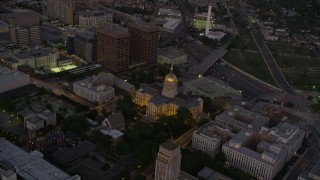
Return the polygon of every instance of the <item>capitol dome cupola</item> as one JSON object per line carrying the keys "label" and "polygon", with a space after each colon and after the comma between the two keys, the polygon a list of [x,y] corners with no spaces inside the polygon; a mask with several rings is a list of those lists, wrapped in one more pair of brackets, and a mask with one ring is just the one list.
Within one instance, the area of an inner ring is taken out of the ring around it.
{"label": "capitol dome cupola", "polygon": [[173,64],[170,69],[169,75],[168,73],[166,76],[164,82],[162,93],[162,95],[167,97],[170,98],[174,98],[178,93],[178,80],[176,76],[173,71]]}

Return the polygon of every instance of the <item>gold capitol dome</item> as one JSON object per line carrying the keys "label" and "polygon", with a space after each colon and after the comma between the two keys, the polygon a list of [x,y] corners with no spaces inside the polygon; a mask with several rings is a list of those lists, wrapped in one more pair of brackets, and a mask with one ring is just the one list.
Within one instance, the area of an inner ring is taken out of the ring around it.
{"label": "gold capitol dome", "polygon": [[170,69],[170,70],[169,74],[166,75],[165,80],[167,82],[173,83],[178,82],[178,80],[176,76],[173,71],[173,64]]}

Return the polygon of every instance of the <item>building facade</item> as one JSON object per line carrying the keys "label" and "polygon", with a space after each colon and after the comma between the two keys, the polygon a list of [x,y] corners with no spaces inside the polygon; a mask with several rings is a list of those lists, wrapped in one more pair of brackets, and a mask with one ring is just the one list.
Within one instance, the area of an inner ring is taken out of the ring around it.
{"label": "building facade", "polygon": [[146,106],[146,115],[153,119],[157,119],[162,116],[166,116],[175,115],[179,107],[183,107],[188,109],[192,114],[193,118],[198,119],[203,111],[203,102],[202,98],[196,98],[184,95],[178,92],[178,79],[174,74],[172,68],[169,73],[166,77],[162,86],[156,83],[155,84],[143,86],[143,87],[136,91],[134,102],[141,106]]}
{"label": "building facade", "polygon": [[107,69],[114,73],[118,73],[123,72],[127,70],[129,65],[129,34],[127,30],[119,27],[113,26],[111,26],[107,27],[101,27],[97,29],[97,61]]}
{"label": "building facade", "polygon": [[230,128],[231,135],[231,139],[222,145],[222,150],[226,156],[227,162],[232,166],[241,170],[258,179],[269,180],[273,179],[281,170],[284,167],[285,163],[289,161],[293,155],[301,146],[305,132],[297,127],[287,123],[282,122],[273,127],[269,128],[269,126],[273,126],[269,118],[263,116],[244,109],[238,106],[231,106],[231,107],[216,117],[216,122],[223,123]]}
{"label": "building facade", "polygon": [[60,58],[59,53],[55,52],[50,49],[46,48],[42,49],[37,49],[25,51],[23,51],[17,54],[14,54],[12,58],[15,60],[12,62],[8,62],[11,67],[16,69],[20,65],[29,65],[31,68],[36,69],[48,69],[57,67],[57,62],[59,58]]}
{"label": "building facade", "polygon": [[253,150],[254,146],[254,142],[258,139],[256,135],[253,131],[249,130],[242,130],[237,134],[230,140],[223,145],[222,150],[226,156],[228,163],[232,166],[241,170],[250,175],[262,180],[272,180],[281,170],[284,166],[286,162],[286,156],[287,152],[280,146],[276,144],[272,144],[265,141],[261,141],[257,146],[257,151]]}
{"label": "building facade", "polygon": [[84,11],[79,13],[79,27],[82,28],[86,29],[92,27],[106,26],[106,25],[114,23],[113,22],[113,14],[105,12],[106,11],[96,10],[94,11]]}
{"label": "building facade", "polygon": [[73,23],[73,13],[75,9],[75,5],[73,1],[71,0],[45,0],[45,4],[47,9],[47,15],[50,17],[56,18],[63,22],[64,24],[68,24],[72,25]]}
{"label": "building facade", "polygon": [[180,175],[181,157],[181,153],[180,146],[169,141],[168,141],[159,146],[159,150],[156,161],[155,170],[155,180],[177,180]]}
{"label": "building facade", "polygon": [[232,134],[230,130],[225,124],[219,123],[215,121],[210,121],[204,125],[194,132],[192,138],[192,147],[205,153],[212,157],[216,155],[220,150],[220,148],[221,144],[227,141],[227,140]]}
{"label": "building facade", "polygon": [[81,32],[77,33],[74,39],[74,54],[89,63],[95,62],[97,59],[97,41],[95,32],[91,31],[84,31],[86,32]]}
{"label": "building facade", "polygon": [[163,48],[160,50],[158,52],[157,58],[157,62],[163,64],[163,63],[168,64],[173,64],[175,65],[187,63],[187,55],[183,50],[176,47],[174,47],[168,46],[170,47]]}
{"label": "building facade", "polygon": [[73,83],[73,90],[76,95],[89,101],[94,103],[98,103],[101,104],[110,100],[115,97],[115,93],[114,88],[107,85],[101,82],[97,76],[92,76],[79,81]]}
{"label": "building facade", "polygon": [[130,23],[128,27],[130,35],[130,57],[133,61],[140,62],[144,62],[148,64],[156,64],[157,60],[157,51],[159,43],[159,31],[158,27],[149,24],[135,23]]}
{"label": "building facade", "polygon": [[29,27],[20,26],[10,26],[10,35],[11,41],[19,47],[22,47],[28,45],[41,45],[41,33],[40,26],[36,25],[32,26],[27,26]]}

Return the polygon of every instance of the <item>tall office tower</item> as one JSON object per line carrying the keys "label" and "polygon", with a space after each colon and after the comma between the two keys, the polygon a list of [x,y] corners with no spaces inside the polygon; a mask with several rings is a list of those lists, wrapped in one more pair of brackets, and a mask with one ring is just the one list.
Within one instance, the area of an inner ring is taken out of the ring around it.
{"label": "tall office tower", "polygon": [[45,0],[45,2],[44,2],[47,8],[47,15],[51,17],[59,19],[61,21],[66,24],[73,24],[73,18],[74,6],[74,2],[71,0]]}
{"label": "tall office tower", "polygon": [[148,64],[155,64],[157,61],[157,50],[159,43],[159,31],[158,27],[155,26],[150,24],[142,23],[130,23],[128,27],[130,35],[130,58],[135,61],[140,62],[145,62]]}
{"label": "tall office tower", "polygon": [[115,26],[107,26],[109,27],[103,26],[105,27],[99,27],[97,30],[97,61],[101,64],[107,69],[115,73],[123,72],[127,70],[129,63],[129,34],[127,30],[127,29],[122,28]]}
{"label": "tall office tower", "polygon": [[28,27],[18,26],[11,26],[10,29],[10,33],[11,41],[19,47],[21,47],[27,45],[39,45],[41,44],[40,31],[40,27],[36,25]]}
{"label": "tall office tower", "polygon": [[180,175],[181,155],[181,153],[180,146],[171,142],[172,141],[168,141],[159,146],[159,150],[156,161],[155,174],[155,180],[177,180],[177,179]]}

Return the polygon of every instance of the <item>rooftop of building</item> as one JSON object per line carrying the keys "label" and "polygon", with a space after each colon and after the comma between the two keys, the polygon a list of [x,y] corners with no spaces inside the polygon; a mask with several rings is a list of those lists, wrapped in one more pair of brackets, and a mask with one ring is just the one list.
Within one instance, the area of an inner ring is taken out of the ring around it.
{"label": "rooftop of building", "polygon": [[171,141],[167,141],[159,146],[163,147],[162,148],[169,150],[174,150],[178,148],[180,148],[180,146],[179,145],[174,143]]}
{"label": "rooftop of building", "polygon": [[79,40],[84,42],[88,42],[88,41],[96,39],[96,33],[92,31],[88,30],[86,31],[80,32],[76,33],[76,34],[75,38]]}
{"label": "rooftop of building", "polygon": [[183,49],[179,49],[178,47],[174,46],[170,46],[168,47],[163,48],[158,51],[158,54],[169,58],[173,58],[180,57],[187,54],[185,52]]}
{"label": "rooftop of building", "polygon": [[221,138],[217,132],[216,132],[214,127],[217,127],[222,129],[229,130],[229,128],[224,124],[219,122],[213,121],[212,120],[202,126],[193,133],[195,133],[199,135],[201,135],[213,140],[220,140]]}
{"label": "rooftop of building", "polygon": [[62,149],[57,151],[52,154],[52,157],[56,160],[63,163],[64,162],[69,162],[74,160],[93,150],[96,146],[96,145],[89,141],[86,140],[71,148],[67,147],[62,148]]}
{"label": "rooftop of building", "polygon": [[235,105],[233,105],[228,109],[224,111],[224,112],[217,116],[216,117],[219,121],[223,121],[230,124],[234,124],[241,127],[243,129],[251,128],[252,129],[256,131],[259,131],[261,127],[266,125],[269,123],[270,119],[266,117],[247,110],[239,106]]}
{"label": "rooftop of building", "polygon": [[101,129],[100,131],[102,134],[111,136],[113,139],[116,139],[122,136],[123,134],[123,133],[115,129],[107,128],[105,129]]}
{"label": "rooftop of building", "polygon": [[11,81],[20,77],[25,77],[29,76],[29,75],[19,71],[15,70],[10,70],[12,71],[7,71],[0,74],[0,84],[4,82],[6,82]]}
{"label": "rooftop of building", "polygon": [[139,21],[141,22],[131,23],[127,26],[130,28],[132,28],[145,32],[158,32],[159,30],[160,29],[156,26],[155,25],[144,22],[143,22]]}
{"label": "rooftop of building", "polygon": [[127,38],[129,38],[129,34],[128,29],[124,28],[114,25],[111,25],[107,26],[102,26],[97,28],[97,33],[101,33],[116,39]]}
{"label": "rooftop of building", "polygon": [[92,91],[103,94],[103,93],[107,93],[111,91],[114,91],[114,88],[105,84],[100,82],[98,78],[97,79],[93,79],[97,77],[95,76],[90,76],[86,78],[75,82],[73,83],[76,84],[85,88]]}
{"label": "rooftop of building", "polygon": [[198,177],[206,180],[232,180],[232,179],[208,167],[204,167],[199,173],[198,171]]}
{"label": "rooftop of building", "polygon": [[296,126],[285,122],[281,122],[274,127],[272,127],[270,133],[269,131],[268,136],[272,136],[277,138],[277,143],[287,146],[289,146],[289,147],[295,144],[295,141],[305,134],[304,130],[300,129]]}
{"label": "rooftop of building", "polygon": [[50,179],[63,180],[71,177],[59,169],[48,162],[42,159],[42,155],[39,151],[34,151],[29,154],[13,144],[3,138],[0,138],[0,150],[1,148],[0,157],[1,161],[6,161],[8,166],[9,165],[15,168],[13,169],[18,171],[16,173],[24,179]]}
{"label": "rooftop of building", "polygon": [[79,15],[84,17],[93,16],[97,17],[102,16],[112,16],[112,13],[109,13],[104,10],[96,10],[88,11],[90,10],[87,10],[79,12]]}
{"label": "rooftop of building", "polygon": [[251,137],[256,133],[248,128],[247,130],[243,130],[238,133],[232,137],[229,141],[223,144],[223,147],[227,147],[239,153],[263,163],[272,166],[277,163],[281,159],[285,158],[287,151],[277,144],[273,144],[265,142],[265,146],[263,152],[257,152],[254,148],[250,147],[247,147],[249,142],[252,138]]}
{"label": "rooftop of building", "polygon": [[31,50],[23,51],[18,54],[14,54],[13,56],[19,59],[24,59],[32,57],[38,58],[37,57],[49,56],[47,55],[57,53],[48,48],[42,48],[40,49],[35,49]]}

